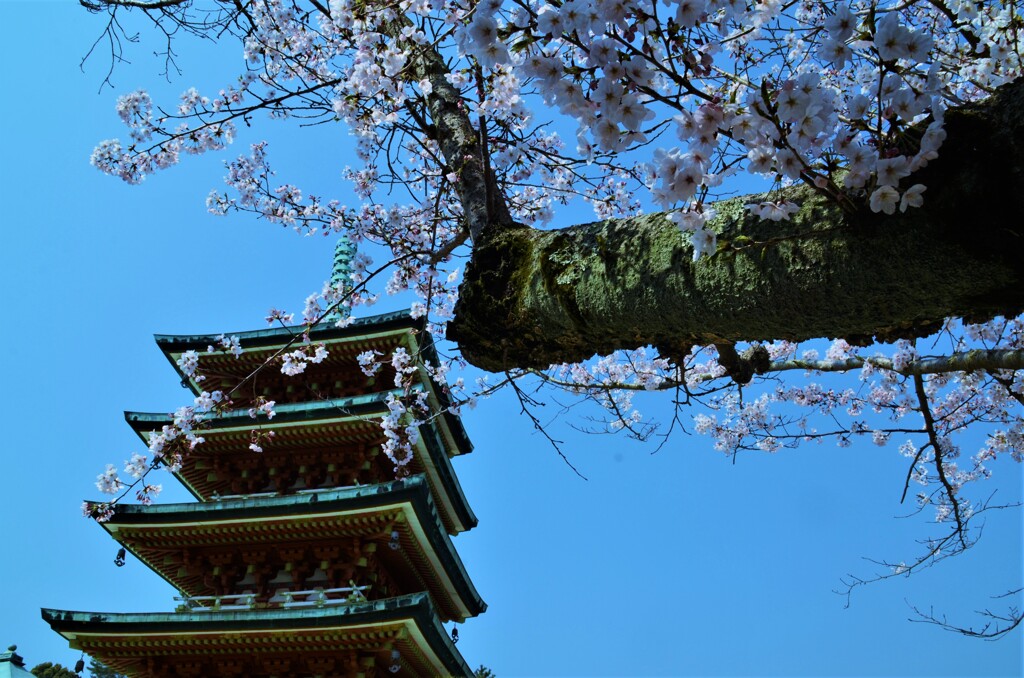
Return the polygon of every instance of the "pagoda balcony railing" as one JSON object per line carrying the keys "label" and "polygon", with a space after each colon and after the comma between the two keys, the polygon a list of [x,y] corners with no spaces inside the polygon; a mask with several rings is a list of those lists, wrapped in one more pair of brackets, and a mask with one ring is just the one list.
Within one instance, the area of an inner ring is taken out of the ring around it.
{"label": "pagoda balcony railing", "polygon": [[175,597],[175,600],[181,603],[176,608],[178,612],[197,611],[212,611],[252,609],[256,607],[257,596],[253,593],[218,596],[195,596]]}
{"label": "pagoda balcony railing", "polygon": [[[274,498],[282,496],[281,492],[274,490],[270,491],[254,492],[238,494],[222,494],[215,492],[209,497],[213,501],[221,501],[245,499],[256,499],[266,497]],[[332,490],[354,487],[362,487],[362,483],[356,482],[354,484],[308,488],[306,488],[290,491],[288,495],[312,495]]]}
{"label": "pagoda balcony railing", "polygon": [[342,605],[367,601],[365,592],[371,589],[371,585],[357,586],[353,585],[348,587],[330,588],[317,588],[309,590],[291,591],[285,589],[277,591],[271,599],[265,602],[260,602],[256,593],[247,593],[216,596],[185,596],[174,598],[181,603],[176,608],[178,612],[192,612],[246,610],[261,608],[279,608],[320,607]]}

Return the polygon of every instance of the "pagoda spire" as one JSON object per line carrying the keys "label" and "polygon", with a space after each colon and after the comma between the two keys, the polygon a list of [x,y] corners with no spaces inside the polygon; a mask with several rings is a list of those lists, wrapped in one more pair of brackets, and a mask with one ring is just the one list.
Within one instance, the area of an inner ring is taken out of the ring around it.
{"label": "pagoda spire", "polygon": [[[331,287],[344,295],[352,290],[352,284],[353,262],[357,252],[357,245],[346,235],[342,235],[336,244],[330,281]],[[351,312],[351,307],[347,304],[340,304],[324,319],[331,324],[337,323],[348,318]]]}

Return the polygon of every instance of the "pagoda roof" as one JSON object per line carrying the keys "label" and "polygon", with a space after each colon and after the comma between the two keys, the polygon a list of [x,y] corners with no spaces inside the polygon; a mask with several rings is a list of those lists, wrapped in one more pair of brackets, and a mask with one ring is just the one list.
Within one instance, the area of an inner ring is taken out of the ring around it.
{"label": "pagoda roof", "polygon": [[[318,326],[308,332],[310,342],[331,345],[362,343],[356,350],[364,350],[377,341],[388,338],[392,344],[407,343],[411,354],[419,353],[434,364],[439,363],[433,341],[422,318],[412,318],[407,310],[354,319],[346,327]],[[237,360],[221,352],[207,353],[207,347],[218,344],[222,336],[237,337],[245,358],[246,353],[275,351],[303,336],[306,326],[289,326],[220,334],[174,335],[154,335],[156,342],[181,379],[182,384],[188,387],[197,395],[204,390],[200,383],[184,374],[177,362],[182,353],[192,349],[198,353],[200,362],[218,361],[219,371],[228,370]],[[441,413],[444,435],[457,455],[472,451],[472,445],[459,417],[449,412],[450,401],[446,393],[421,368],[420,379],[430,393],[434,410]],[[354,362],[354,355],[345,358]],[[297,341],[296,348],[305,344]]]}
{"label": "pagoda roof", "polygon": [[[249,428],[273,426],[283,422],[305,422],[335,415],[371,415],[379,413],[382,407],[387,411],[386,398],[391,393],[398,393],[397,390],[370,393],[342,398],[275,405],[275,416],[271,421],[261,414],[258,420],[250,416],[247,410],[231,410],[204,420],[215,428],[245,423]],[[174,416],[164,413],[150,413],[125,411],[125,419],[139,434],[146,433],[152,428],[146,428],[145,424],[162,425],[172,423]]]}
{"label": "pagoda roof", "polygon": [[[322,441],[328,435],[332,443],[350,441],[354,438],[372,441],[382,438],[378,422],[368,417],[387,414],[386,392],[332,400],[281,405],[275,408],[276,414],[272,420],[253,420],[246,411],[231,411],[207,420],[201,434],[205,441],[191,452],[182,469],[175,474],[192,494],[203,501],[208,501],[213,495],[213,487],[204,470],[196,468],[196,460],[205,456],[231,453],[253,456],[260,454],[248,449],[249,434],[255,428],[276,433],[265,454],[276,446],[302,444],[304,438]],[[433,491],[445,528],[453,534],[476,527],[477,519],[469,506],[446,451],[441,432],[434,425],[435,419],[420,428],[420,436],[415,448],[415,461],[423,470]],[[172,422],[172,415],[157,413],[125,412],[125,418],[142,440],[148,443],[148,433]]]}
{"label": "pagoda roof", "polygon": [[352,536],[375,537],[384,546],[394,530],[398,532],[400,548],[378,550],[378,557],[390,559],[404,569],[411,570],[424,589],[429,590],[444,618],[460,620],[480,614],[487,608],[468,576],[463,564],[440,521],[426,481],[422,474],[387,483],[287,495],[220,500],[215,502],[150,505],[116,504],[113,516],[101,525],[134,555],[178,589],[193,596],[205,593],[200,579],[178,573],[180,563],[166,557],[172,549],[238,549],[259,545],[283,548],[296,544],[329,544]]}
{"label": "pagoda roof", "polygon": [[398,650],[400,667],[397,676],[473,676],[471,670],[441,625],[427,594],[420,593],[338,607],[161,613],[102,613],[41,609],[42,618],[74,648],[90,654],[114,669],[132,675],[163,676],[176,675],[244,675],[258,678],[274,675],[361,675],[339,667],[326,671],[309,668],[314,661],[320,666],[357,660],[362,668],[382,664],[376,676],[393,661],[391,653]]}
{"label": "pagoda roof", "polygon": [[[217,344],[221,336],[237,336],[243,348],[267,348],[282,344],[302,334],[305,329],[305,325],[298,325],[245,331],[210,334],[178,335],[154,335],[157,342],[166,353],[190,350],[204,351],[208,345]],[[414,330],[425,331],[425,324],[422,318],[413,318],[408,310],[404,310],[353,319],[344,327],[337,327],[327,324],[322,324],[310,330],[310,340],[315,341],[325,341],[335,339],[350,339],[387,333],[397,330]]]}

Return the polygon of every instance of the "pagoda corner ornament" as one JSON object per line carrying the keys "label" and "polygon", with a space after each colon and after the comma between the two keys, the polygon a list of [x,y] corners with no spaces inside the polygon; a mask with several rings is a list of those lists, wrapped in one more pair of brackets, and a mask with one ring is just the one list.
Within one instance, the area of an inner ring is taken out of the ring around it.
{"label": "pagoda corner ornament", "polygon": [[[436,353],[422,320],[394,312],[310,330],[308,339],[329,349],[327,357],[293,378],[264,369],[254,387],[232,396],[232,410],[208,419],[203,438],[174,475],[197,499],[191,503],[153,505],[116,505],[103,526],[121,547],[179,590],[174,612],[104,613],[42,609],[42,617],[75,648],[132,677],[372,678],[376,676],[473,676],[443,624],[479,615],[487,608],[470,580],[450,538],[477,525],[450,462],[473,449],[457,416],[450,413],[446,393],[420,368],[414,387],[438,414],[420,425],[411,460],[399,476],[383,449],[381,418],[387,415],[394,374],[364,375],[355,356],[369,350],[387,355],[399,348],[436,364]],[[280,328],[237,333],[241,355],[206,351],[220,335],[156,336],[157,344],[197,396],[206,388],[231,388],[291,343],[302,328]],[[125,419],[143,441],[174,419],[171,415],[129,412]],[[176,361],[189,350],[198,353],[204,386],[181,371]],[[273,419],[255,424],[248,409],[269,399],[277,402]],[[250,449],[252,429],[274,434],[262,453]],[[351,246],[339,246],[335,268],[351,261]]]}

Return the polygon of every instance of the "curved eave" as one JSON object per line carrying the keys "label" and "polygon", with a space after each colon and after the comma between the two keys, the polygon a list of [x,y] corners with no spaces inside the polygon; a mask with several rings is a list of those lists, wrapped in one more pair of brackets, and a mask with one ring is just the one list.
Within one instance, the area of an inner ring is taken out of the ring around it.
{"label": "curved eave", "polygon": [[[306,422],[332,418],[377,415],[387,411],[386,399],[389,394],[397,391],[390,390],[343,398],[296,403],[283,404],[275,406],[276,417],[268,421],[262,415],[258,421],[252,418],[246,410],[232,410],[207,420],[211,430],[259,425],[265,427],[295,422]],[[151,413],[127,411],[123,413],[127,422],[144,441],[146,434],[150,431],[172,423],[174,418],[165,413]]]}
{"label": "curved eave", "polygon": [[439,438],[440,434],[437,428],[433,426],[421,427],[420,426],[420,438],[416,445],[417,453],[423,461],[424,465],[430,464],[432,472],[436,474],[442,486],[446,488],[445,494],[441,499],[446,502],[445,508],[453,513],[457,518],[459,529],[454,529],[453,534],[471,529],[477,526],[478,520],[468,503],[457,476],[454,471],[450,458],[445,454],[443,445]]}
{"label": "curved eave", "polygon": [[[470,507],[449,459],[443,440],[443,432],[438,432],[432,422],[421,429],[420,441],[416,445],[420,460],[431,479],[431,484],[438,492],[437,499],[441,505],[448,529],[453,534],[476,527],[478,520]],[[385,400],[389,392],[371,394],[341,399],[282,405],[276,408],[277,414],[271,421],[260,420],[259,427],[266,432],[292,426],[357,417],[382,416],[388,412]],[[172,417],[159,413],[125,412],[125,419],[144,443],[148,443],[148,433],[172,422]],[[203,429],[202,434],[210,439],[219,431],[253,428],[256,423],[246,412],[234,411],[209,420],[209,428]],[[176,477],[196,498],[206,501],[210,499],[181,473],[177,472]],[[252,455],[247,449],[241,452]]]}
{"label": "curved eave", "polygon": [[[178,536],[199,525],[205,528],[293,520],[320,520],[334,516],[371,514],[375,511],[400,510],[405,514],[404,522],[425,558],[423,568],[438,569],[440,590],[452,603],[447,616],[459,620],[475,616],[486,610],[486,606],[469,577],[439,517],[425,478],[420,475],[381,484],[322,491],[310,494],[223,500],[215,502],[153,505],[116,505],[112,519],[100,524],[116,539],[149,567],[178,589],[186,589],[181,580],[170,575],[148,548],[141,547],[132,539],[131,530],[171,530]],[[424,581],[431,579],[431,572],[421,571],[417,576]],[[274,540],[282,539],[280,532],[274,532]]]}
{"label": "curved eave", "polygon": [[[205,351],[207,346],[218,343],[221,336],[237,336],[242,348],[269,348],[286,343],[305,330],[305,326],[296,326],[211,334],[181,335],[153,335],[156,341],[165,354],[190,350]],[[348,326],[341,328],[325,325],[317,326],[310,331],[310,338],[314,341],[323,341],[355,338],[369,334],[399,330],[424,330],[424,322],[420,319],[413,319],[407,310],[354,319]]]}
{"label": "curved eave", "polygon": [[[310,342],[339,343],[378,336],[393,336],[399,332],[406,332],[402,339],[414,356],[421,350],[423,356],[435,365],[439,363],[433,339],[427,331],[423,320],[411,318],[407,310],[357,319],[345,328],[318,326],[309,332]],[[181,380],[198,396],[203,387],[182,372],[176,361],[184,351],[194,350],[200,354],[200,361],[208,346],[218,344],[221,334],[187,335],[157,335],[153,337]],[[460,455],[472,452],[473,446],[459,418],[448,411],[451,402],[447,394],[421,368],[419,376],[422,384],[431,394],[436,410],[440,412],[447,441],[452,454]],[[304,325],[222,334],[237,337],[243,350],[270,350],[284,346],[305,330]]]}
{"label": "curved eave", "polygon": [[[455,415],[450,411],[451,401],[444,389],[440,387],[426,372],[421,365],[420,369],[422,381],[427,385],[434,400],[431,404],[435,411],[441,412],[440,420],[447,444],[446,448],[452,450],[457,454],[467,454],[472,451],[473,446],[459,416]],[[440,364],[433,338],[429,333],[424,331],[418,335],[409,335],[408,339],[410,352],[414,355],[420,353],[434,365]]]}
{"label": "curved eave", "polygon": [[381,600],[338,607],[190,613],[103,613],[70,611],[41,608],[42,618],[74,648],[104,659],[105,655],[116,652],[123,658],[130,648],[136,648],[136,655],[141,659],[152,656],[174,657],[176,652],[184,658],[198,654],[231,653],[291,653],[304,631],[341,640],[348,638],[378,638],[384,648],[397,644],[407,656],[421,661],[420,675],[473,676],[471,670],[446,633],[425,592]]}

